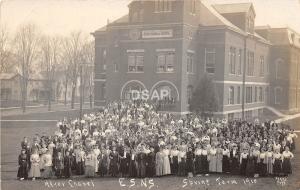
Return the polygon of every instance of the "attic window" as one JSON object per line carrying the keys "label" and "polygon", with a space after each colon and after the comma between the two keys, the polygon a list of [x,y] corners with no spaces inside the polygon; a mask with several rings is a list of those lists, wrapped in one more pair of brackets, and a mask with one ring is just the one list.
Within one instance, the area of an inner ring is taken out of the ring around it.
{"label": "attic window", "polygon": [[171,12],[172,10],[172,1],[170,0],[155,0],[155,11],[156,13],[165,12]]}

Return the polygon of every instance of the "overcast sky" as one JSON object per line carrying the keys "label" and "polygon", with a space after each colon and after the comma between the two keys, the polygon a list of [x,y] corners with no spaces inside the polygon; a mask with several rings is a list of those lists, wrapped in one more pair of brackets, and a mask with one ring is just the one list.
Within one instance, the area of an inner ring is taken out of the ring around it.
{"label": "overcast sky", "polygon": [[[79,30],[89,33],[106,24],[108,19],[111,21],[129,12],[127,6],[130,0],[2,0],[1,21],[7,26],[10,31],[14,31],[20,24],[24,23],[33,22],[38,25],[43,32],[51,34],[68,34],[72,31]],[[290,26],[300,33],[300,4],[299,0],[209,0],[210,2],[215,3],[249,2],[253,2],[257,14],[256,21],[256,25],[264,25],[268,24],[274,27]]]}

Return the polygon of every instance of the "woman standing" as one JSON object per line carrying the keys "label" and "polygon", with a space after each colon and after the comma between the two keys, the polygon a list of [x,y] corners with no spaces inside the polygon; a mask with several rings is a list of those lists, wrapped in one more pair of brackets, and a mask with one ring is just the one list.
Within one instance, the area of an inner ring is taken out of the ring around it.
{"label": "woman standing", "polygon": [[96,176],[95,175],[95,168],[97,159],[96,159],[95,155],[94,155],[92,150],[89,150],[88,153],[85,158],[85,175],[87,178],[92,177]]}
{"label": "woman standing", "polygon": [[99,168],[98,170],[101,177],[105,176],[107,174],[108,162],[108,157],[106,153],[106,151],[103,147],[103,149],[101,149],[100,153],[97,158],[97,159],[99,162]]}
{"label": "woman standing", "polygon": [[178,172],[178,153],[179,153],[178,149],[176,145],[174,145],[170,152],[170,157],[171,173],[173,174],[177,174]]}
{"label": "woman standing", "polygon": [[186,154],[186,170],[188,174],[188,177],[193,177],[194,171],[194,158],[195,156],[193,150],[192,152],[192,147],[190,147],[189,146],[188,151]]}
{"label": "woman standing", "polygon": [[148,153],[147,158],[147,169],[146,174],[147,172],[147,177],[154,177],[155,175],[155,158],[156,156],[154,151],[154,147],[150,147],[150,153]]}
{"label": "woman standing", "polygon": [[250,151],[248,157],[246,169],[246,176],[249,177],[254,177],[255,169],[255,158],[253,154],[252,148],[250,148]]}
{"label": "woman standing", "polygon": [[282,155],[279,151],[281,150],[279,149],[275,149],[274,156],[273,154],[274,158],[273,172],[275,176],[280,176],[282,172]]}
{"label": "woman standing", "polygon": [[129,171],[130,155],[128,151],[128,148],[126,147],[124,147],[124,151],[122,156],[120,156],[120,169],[121,177],[123,177],[127,176]]}
{"label": "woman standing", "polygon": [[67,178],[71,177],[72,173],[72,168],[73,158],[72,154],[71,156],[69,151],[66,151],[64,159],[64,177]]}
{"label": "woman standing", "polygon": [[230,153],[231,165],[231,169],[230,173],[233,175],[238,175],[240,173],[239,166],[239,154],[238,149],[236,145],[234,145]]}
{"label": "woman standing", "polygon": [[180,147],[180,149],[178,155],[178,175],[181,176],[186,176],[186,154],[185,149],[184,147]]}
{"label": "woman standing", "polygon": [[292,174],[291,162],[290,159],[294,158],[294,157],[293,153],[289,151],[289,147],[287,145],[285,148],[285,151],[283,151],[282,156],[283,160],[282,167],[282,171],[285,176],[289,176],[287,175]]}
{"label": "woman standing", "polygon": [[41,176],[40,172],[39,161],[40,163],[40,158],[38,152],[38,151],[36,148],[33,153],[30,157],[31,168],[30,169],[29,174],[29,178],[32,178],[32,180],[36,180],[35,179],[40,177]]}
{"label": "woman standing", "polygon": [[203,147],[201,157],[201,173],[204,174],[206,175],[204,176],[208,176],[209,174],[208,175],[209,171],[209,167],[208,154],[208,149],[207,147]]}
{"label": "woman standing", "polygon": [[223,151],[220,144],[218,144],[218,146],[216,150],[217,150],[216,153],[216,172],[218,173],[222,173],[222,166],[223,168],[222,164],[223,156]]}
{"label": "woman standing", "polygon": [[160,147],[158,152],[156,154],[156,176],[162,176],[163,174],[164,160],[164,156],[163,149],[164,148]]}
{"label": "woman standing", "polygon": [[167,147],[166,146],[163,150],[163,175],[167,175],[171,174],[170,162],[169,157],[170,153],[170,149]]}
{"label": "woman standing", "polygon": [[137,161],[136,156],[136,152],[133,147],[131,150],[130,158],[129,169],[129,176],[132,177],[136,177],[137,173],[137,165],[136,161],[137,163],[136,159]]}
{"label": "woman standing", "polygon": [[195,174],[201,174],[202,170],[201,158],[202,152],[202,148],[200,143],[198,143],[196,148],[195,151]]}
{"label": "woman standing", "polygon": [[254,177],[258,177],[259,175],[259,166],[260,160],[259,156],[260,156],[259,146],[254,146],[253,154],[254,160]]}
{"label": "woman standing", "polygon": [[52,156],[50,150],[47,150],[45,154],[42,156],[42,160],[44,168],[44,171],[42,173],[42,178],[46,179],[52,177],[53,173],[52,175]]}
{"label": "woman standing", "polygon": [[248,154],[249,156],[247,149],[244,149],[240,156],[240,166],[241,164],[240,169],[240,174],[243,176],[247,175],[246,174],[246,170],[248,159]]}
{"label": "woman standing", "polygon": [[264,177],[267,175],[267,171],[266,158],[266,154],[265,149],[266,148],[262,147],[261,152],[259,156],[259,175],[260,177]]}
{"label": "woman standing", "polygon": [[273,153],[272,148],[273,147],[269,146],[268,151],[266,153],[266,161],[267,171],[267,175],[271,176],[273,173]]}
{"label": "woman standing", "polygon": [[230,171],[230,152],[226,144],[223,148],[222,152],[223,156],[222,163],[222,169],[223,173],[229,173]]}
{"label": "woman standing", "polygon": [[57,152],[57,156],[54,159],[55,175],[58,177],[56,178],[61,178],[63,174],[64,164],[64,159],[61,152]]}
{"label": "woman standing", "polygon": [[18,158],[19,166],[17,177],[21,180],[27,179],[28,177],[28,168],[29,164],[28,157],[26,153],[26,151],[27,150],[23,149],[22,148],[21,153]]}
{"label": "woman standing", "polygon": [[217,150],[213,144],[208,153],[209,167],[209,171],[210,173],[214,173],[217,172],[217,158],[216,153],[217,155]]}
{"label": "woman standing", "polygon": [[[97,144],[95,146],[94,144],[93,153],[95,157],[95,158],[99,158],[98,157],[100,153],[100,150]],[[96,160],[95,167],[95,173],[98,173],[99,167],[99,162],[100,161]]]}
{"label": "woman standing", "polygon": [[117,147],[113,146],[112,151],[109,156],[110,162],[110,172],[112,177],[116,177],[118,174],[118,169],[119,155],[117,151],[116,152],[116,148]]}

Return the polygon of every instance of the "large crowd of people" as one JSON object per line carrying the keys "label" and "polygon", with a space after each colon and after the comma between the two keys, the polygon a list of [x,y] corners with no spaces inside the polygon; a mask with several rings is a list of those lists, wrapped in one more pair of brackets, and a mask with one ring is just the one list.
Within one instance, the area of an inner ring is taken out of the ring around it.
{"label": "large crowd of people", "polygon": [[294,156],[296,134],[290,126],[269,121],[261,122],[257,120],[250,122],[238,120],[228,121],[224,119],[201,118],[195,114],[190,114],[183,117],[175,116],[169,113],[159,113],[153,104],[145,102],[125,102],[121,101],[109,103],[102,111],[84,115],[82,119],[64,119],[57,123],[57,129],[52,136],[35,134],[32,138],[25,137],[21,143],[21,152],[18,159],[19,163],[18,177],[20,180],[29,179],[68,178],[75,175],[80,175],[88,177],[105,177],[103,176],[140,178],[149,177],[156,177],[168,175],[185,176],[191,177],[197,175],[207,176],[214,173],[253,177],[286,176],[292,173],[291,160]]}

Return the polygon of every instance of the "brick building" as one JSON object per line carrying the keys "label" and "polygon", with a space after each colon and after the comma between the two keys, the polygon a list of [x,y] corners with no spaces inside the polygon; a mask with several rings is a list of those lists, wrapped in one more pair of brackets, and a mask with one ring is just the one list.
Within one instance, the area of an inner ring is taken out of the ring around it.
{"label": "brick building", "polygon": [[95,106],[102,106],[111,100],[128,99],[133,95],[129,93],[132,89],[140,91],[146,88],[151,94],[162,89],[169,91],[171,95],[165,104],[167,110],[176,112],[185,113],[189,111],[188,101],[201,78],[206,75],[212,78],[217,90],[218,102],[219,106],[215,114],[223,117],[236,118],[242,117],[242,112],[246,118],[258,116],[268,104],[270,96],[269,70],[270,56],[270,42],[255,32],[255,11],[251,3],[211,5],[205,1],[195,0],[158,0],[150,1],[136,0],[129,3],[129,13],[117,20],[94,32],[95,42]]}

